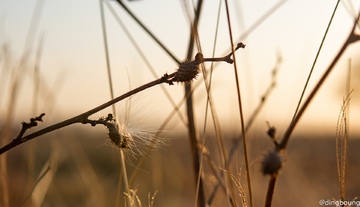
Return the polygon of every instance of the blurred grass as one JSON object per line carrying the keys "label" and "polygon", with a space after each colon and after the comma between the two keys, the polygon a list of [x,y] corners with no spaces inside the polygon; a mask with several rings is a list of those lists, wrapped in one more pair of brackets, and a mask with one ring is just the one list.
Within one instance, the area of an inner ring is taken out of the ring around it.
{"label": "blurred grass", "polygon": [[[115,206],[118,178],[120,168],[119,159],[119,152],[114,148],[103,145],[106,138],[105,130],[80,126],[72,126],[65,130],[39,138],[38,147],[35,156],[35,174],[39,174],[41,170],[51,153],[54,140],[58,145],[60,154],[57,163],[57,170],[50,185],[42,206],[94,206],[96,200],[100,206]],[[273,206],[316,206],[320,199],[339,199],[335,149],[335,135],[326,137],[295,137],[289,144],[285,167],[281,172],[274,198]],[[134,185],[143,206],[147,206],[148,194],[158,192],[155,198],[154,206],[192,206],[195,194],[191,164],[188,160],[192,158],[186,136],[179,136],[174,138],[171,144],[163,150],[154,151],[146,161],[136,179]],[[23,184],[27,182],[27,151],[31,143],[27,143],[13,149],[9,153],[9,184],[10,206],[17,206],[27,194]],[[260,173],[260,156],[269,148],[271,140],[266,137],[264,132],[264,136],[249,139],[251,150],[250,158],[255,161],[250,168],[254,178],[253,189],[255,206],[263,206],[268,178]],[[360,182],[358,160],[360,154],[357,149],[360,144],[360,140],[353,137],[349,138],[347,179],[346,188],[346,199],[351,200],[360,194]],[[216,182],[206,163],[205,167],[205,195],[208,196]],[[238,176],[242,161],[243,163],[241,148],[237,157],[232,164],[232,174]],[[221,190],[215,197],[213,206],[221,206],[225,198],[225,193]],[[136,168],[130,164],[127,169],[130,176]],[[136,160],[129,157],[128,165],[130,161],[136,165]],[[211,152],[217,151],[210,147]],[[231,140],[225,140],[229,144]],[[209,140],[215,138],[210,136]],[[214,155],[217,159],[220,156]],[[215,160],[218,164],[220,160]]]}

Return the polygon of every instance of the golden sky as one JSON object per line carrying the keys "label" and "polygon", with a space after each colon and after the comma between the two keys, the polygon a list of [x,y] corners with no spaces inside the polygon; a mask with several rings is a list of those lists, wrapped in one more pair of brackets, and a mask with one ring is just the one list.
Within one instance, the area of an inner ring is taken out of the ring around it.
{"label": "golden sky", "polygon": [[[19,1],[2,0],[0,4],[0,45],[6,45],[9,50],[7,59],[13,69],[18,67],[24,50],[29,27],[36,29],[30,45],[28,67],[21,82],[14,118],[21,120],[25,120],[34,115],[34,88],[33,69],[36,51],[42,41],[42,46],[39,70],[41,75],[39,99],[36,113],[45,112],[50,120],[62,120],[86,111],[110,99],[101,22],[99,1],[78,0],[52,1]],[[271,72],[280,54],[282,59],[277,78],[277,86],[269,98],[258,118],[258,123],[265,126],[265,121],[269,121],[284,131],[291,118],[337,1],[322,0],[316,1],[293,0],[284,2],[277,10],[250,33],[248,37],[240,40],[246,44],[246,48],[236,51],[245,121],[256,107],[271,81]],[[134,13],[169,49],[181,61],[185,61],[189,38],[189,16],[185,11],[192,11],[192,1],[140,0],[138,1],[123,1]],[[104,5],[106,28],[114,91],[116,96],[154,79],[147,66],[111,13],[108,7]],[[328,126],[334,130],[345,90],[345,82],[350,60],[353,72],[359,64],[356,59],[360,45],[356,43],[349,47],[301,120],[300,129],[317,128],[317,126]],[[351,8],[358,12],[359,1],[344,1],[338,8],[319,57],[308,90],[309,92],[335,56],[350,32],[353,22]],[[212,91],[214,102],[222,124],[236,129],[239,125],[239,115],[233,66],[226,63],[219,63],[213,74]],[[159,77],[165,73],[172,73],[178,65],[153,41],[114,0],[110,4],[135,40]],[[249,30],[266,12],[280,1],[265,0],[229,2],[234,41],[238,41],[242,34]],[[205,57],[212,57],[216,24],[220,1],[204,1],[199,26],[201,48]],[[148,113],[156,110],[156,118],[162,120],[171,112],[172,107],[159,86],[141,93],[136,107],[140,108],[137,113]],[[216,57],[229,52],[230,43],[224,3],[222,1],[218,37],[215,52]],[[10,96],[11,72],[4,70],[4,59],[0,59],[2,64],[1,72],[0,96],[1,116],[6,113]],[[206,95],[201,74],[194,83],[201,82],[194,95],[195,104],[199,126],[204,120]],[[359,74],[354,72],[352,86],[354,90],[350,116],[353,128],[359,122],[359,93],[356,89],[356,84]],[[182,85],[165,86],[176,103],[180,101],[184,91]],[[40,20],[38,24],[30,26],[36,4],[40,5],[36,11]],[[109,108],[96,116],[103,116],[110,112]],[[206,64],[206,68],[210,69],[210,64]]]}

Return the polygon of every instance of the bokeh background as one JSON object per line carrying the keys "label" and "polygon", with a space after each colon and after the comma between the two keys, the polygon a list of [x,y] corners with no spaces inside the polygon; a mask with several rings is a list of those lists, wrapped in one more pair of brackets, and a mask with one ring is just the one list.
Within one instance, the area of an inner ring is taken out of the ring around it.
{"label": "bokeh background", "polygon": [[[20,129],[20,122],[45,112],[44,122],[29,132],[35,131],[84,112],[110,100],[102,26],[99,1],[1,0],[0,5],[0,122],[2,132],[6,131],[3,126],[11,127],[11,139],[15,137]],[[255,206],[263,206],[268,179],[260,173],[261,156],[274,147],[266,134],[266,120],[277,129],[279,137],[283,134],[291,120],[311,67],[337,1],[320,0],[256,1],[230,0],[229,5],[234,42],[243,41],[247,47],[236,52],[244,111],[244,118],[246,123],[271,83],[271,73],[274,67],[278,67],[277,84],[248,133],[251,155],[255,201]],[[279,178],[274,200],[274,206],[317,206],[320,199],[339,199],[339,190],[336,163],[335,139],[337,122],[343,98],[347,96],[346,88],[349,69],[351,73],[350,89],[354,89],[348,115],[349,130],[348,151],[347,197],[350,201],[360,194],[360,182],[356,175],[359,170],[358,159],[360,108],[359,81],[360,77],[358,56],[360,47],[357,42],[348,48],[298,124],[287,150],[286,166]],[[118,150],[106,145],[106,128],[77,125],[58,130],[19,146],[8,153],[8,182],[11,204],[17,206],[24,199],[42,170],[51,159],[53,168],[36,188],[29,206],[115,206],[120,167]],[[194,204],[194,190],[191,159],[186,127],[176,115],[168,124],[162,138],[167,140],[168,146],[153,152],[142,167],[135,186],[138,196],[146,207],[148,193],[156,193],[154,206],[186,206]],[[139,26],[116,1],[110,1],[111,8],[115,11],[157,74],[153,75],[108,7],[104,5],[105,21],[115,97],[174,70],[179,66]],[[135,0],[123,2],[180,61],[185,61],[190,33],[190,21],[193,17],[193,1]],[[241,133],[233,65],[218,63],[213,73],[212,92],[215,107],[228,144]],[[359,1],[341,1],[338,7],[309,84],[306,96],[335,56],[348,36],[360,6]],[[160,87],[154,87],[134,96],[131,100],[131,113],[128,121],[135,125],[140,123],[150,129],[157,129],[171,112],[173,108]],[[204,1],[198,28],[202,51],[205,57],[212,57],[219,5],[220,1]],[[222,56],[231,50],[224,3],[222,1],[215,56]],[[205,118],[206,93],[201,74],[193,84],[198,86],[194,93],[194,106],[196,113],[196,121],[201,133]],[[241,146],[232,167],[232,174],[244,176],[243,157]],[[165,86],[176,103],[180,102],[184,95],[183,85]],[[217,143],[212,134],[212,124],[208,124],[207,142],[213,157],[217,159]],[[206,193],[211,193],[215,180],[210,170],[205,167]],[[129,109],[124,100],[116,106],[119,110],[119,116],[123,118]],[[129,157],[127,164],[130,175],[138,159]],[[224,192],[220,192],[212,206],[221,206],[224,198]],[[90,117],[96,119],[111,113],[111,107]],[[276,10],[259,22],[277,4]],[[185,117],[185,106],[179,108]]]}

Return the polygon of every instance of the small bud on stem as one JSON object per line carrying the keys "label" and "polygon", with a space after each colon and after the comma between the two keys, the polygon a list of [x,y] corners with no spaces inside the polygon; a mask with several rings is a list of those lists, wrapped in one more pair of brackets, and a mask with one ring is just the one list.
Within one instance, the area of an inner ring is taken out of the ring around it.
{"label": "small bud on stem", "polygon": [[[169,85],[173,85],[173,82],[188,83],[195,79],[199,72],[200,72],[200,67],[198,66],[202,63],[207,62],[218,62],[223,61],[231,64],[234,62],[231,58],[234,52],[230,52],[229,54],[223,57],[213,58],[204,58],[202,53],[197,53],[194,60],[192,61],[185,61],[184,63],[180,64],[179,68],[173,78],[172,78],[167,81]],[[240,48],[244,48],[245,46],[246,45],[241,42],[237,44],[237,46],[234,51],[235,51]],[[169,77],[166,73],[166,77]]]}

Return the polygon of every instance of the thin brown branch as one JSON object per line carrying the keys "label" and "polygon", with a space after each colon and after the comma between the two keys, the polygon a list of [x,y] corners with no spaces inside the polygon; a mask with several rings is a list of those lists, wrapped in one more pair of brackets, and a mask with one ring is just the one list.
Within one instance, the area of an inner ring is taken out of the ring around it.
{"label": "thin brown branch", "polygon": [[30,123],[22,122],[22,128],[19,134],[16,138],[16,140],[17,140],[21,139],[26,130],[31,128],[37,126],[37,123],[38,121],[43,122],[42,117],[46,114],[44,113],[43,113],[37,117],[33,118],[30,119]]}
{"label": "thin brown branch", "polygon": [[234,54],[234,52],[237,50],[241,48],[245,48],[246,45],[244,43],[240,42],[239,42],[234,50],[232,51],[227,55],[223,57],[217,58],[203,58],[203,62],[217,62],[224,61],[231,64],[235,61],[230,57]]}
{"label": "thin brown branch", "polygon": [[[241,123],[242,137],[243,145],[244,149],[245,167],[246,165],[247,180],[249,199],[250,203],[250,207],[253,207],[253,203],[251,185],[250,166],[248,156],[247,146],[246,142],[245,133],[244,119],[242,105],[241,97],[239,80],[238,76],[236,60],[236,56],[235,55],[233,56],[234,62],[234,70],[236,82],[237,93],[238,101],[240,116]],[[230,18],[228,2],[229,1],[225,0],[226,11],[228,27],[229,29],[230,42],[233,53],[235,52],[234,47],[232,32]]]}
{"label": "thin brown branch", "polygon": [[170,75],[166,74],[162,77],[158,79],[143,85],[128,92],[120,96],[101,105],[86,112],[74,117],[58,123],[50,126],[38,131],[28,135],[19,139],[14,139],[8,144],[0,148],[0,155],[9,150],[17,146],[30,140],[50,132],[64,127],[70,125],[77,123],[81,123],[91,115],[112,105],[124,99],[144,90],[159,84],[164,83],[169,83],[169,80],[175,76],[176,72],[175,72],[171,74]]}

